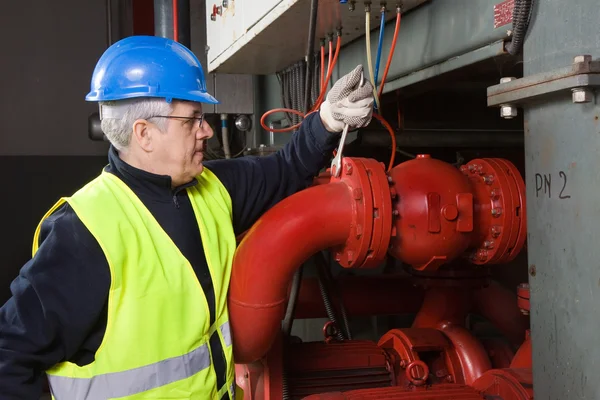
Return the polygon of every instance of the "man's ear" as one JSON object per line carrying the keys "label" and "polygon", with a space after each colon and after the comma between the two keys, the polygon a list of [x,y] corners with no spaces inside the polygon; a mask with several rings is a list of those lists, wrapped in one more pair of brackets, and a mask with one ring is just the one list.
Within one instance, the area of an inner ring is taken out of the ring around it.
{"label": "man's ear", "polygon": [[137,119],[133,124],[133,133],[132,137],[144,151],[149,152],[153,151],[153,141],[152,130],[148,121],[144,119]]}

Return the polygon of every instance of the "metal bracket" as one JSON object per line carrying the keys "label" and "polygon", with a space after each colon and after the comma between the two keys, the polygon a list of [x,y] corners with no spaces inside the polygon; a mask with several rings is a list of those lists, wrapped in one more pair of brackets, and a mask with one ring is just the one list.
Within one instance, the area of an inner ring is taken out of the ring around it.
{"label": "metal bracket", "polygon": [[592,55],[582,55],[574,58],[572,65],[547,72],[537,74],[518,79],[510,80],[503,78],[505,82],[487,88],[488,106],[514,107],[530,103],[561,92],[571,92],[573,103],[582,103],[591,102],[593,98],[593,89],[600,86],[600,61],[592,61]]}

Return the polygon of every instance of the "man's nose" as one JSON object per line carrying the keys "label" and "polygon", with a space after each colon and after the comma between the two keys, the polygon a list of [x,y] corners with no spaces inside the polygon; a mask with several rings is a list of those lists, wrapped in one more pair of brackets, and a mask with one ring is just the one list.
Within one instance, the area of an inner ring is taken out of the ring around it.
{"label": "man's nose", "polygon": [[208,139],[212,138],[214,133],[210,125],[207,121],[204,120],[200,126],[198,128],[196,132],[196,136],[198,140],[204,139]]}

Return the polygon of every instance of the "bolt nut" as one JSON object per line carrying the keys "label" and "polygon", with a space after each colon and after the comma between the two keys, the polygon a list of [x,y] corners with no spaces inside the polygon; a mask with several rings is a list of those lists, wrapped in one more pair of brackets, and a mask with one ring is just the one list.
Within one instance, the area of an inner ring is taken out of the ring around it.
{"label": "bolt nut", "polygon": [[357,200],[361,200],[362,198],[362,190],[359,188],[355,188],[353,191],[354,199]]}
{"label": "bolt nut", "polygon": [[499,207],[495,208],[494,207],[491,211],[492,216],[497,217],[499,217],[502,213],[502,209]]}
{"label": "bolt nut", "polygon": [[486,261],[488,257],[488,253],[487,250],[481,249],[477,251],[477,255],[476,256],[478,261],[482,262]]}
{"label": "bolt nut", "polygon": [[509,104],[505,104],[500,106],[500,116],[505,119],[511,119],[517,116],[517,108],[514,106]]}
{"label": "bolt nut", "polygon": [[501,193],[499,189],[493,189],[490,194],[490,197],[494,200],[498,200],[500,197]]}
{"label": "bolt nut", "polygon": [[532,264],[529,269],[529,273],[532,277],[536,276],[536,266]]}
{"label": "bolt nut", "polygon": [[491,233],[492,237],[496,238],[499,237],[502,232],[502,227],[498,225],[493,225],[491,228]]}
{"label": "bolt nut", "polygon": [[572,99],[573,103],[588,103],[592,101],[593,99],[593,94],[591,90],[584,88],[574,88],[576,89],[572,89]]}
{"label": "bolt nut", "polygon": [[346,164],[345,167],[346,175],[351,175],[353,171],[352,165],[350,164]]}
{"label": "bolt nut", "polygon": [[488,175],[483,178],[483,179],[486,184],[491,185],[494,181],[494,176],[492,175]]}
{"label": "bolt nut", "polygon": [[573,62],[574,64],[586,62],[591,62],[592,60],[592,56],[590,55],[579,55],[574,57]]}
{"label": "bolt nut", "polygon": [[494,241],[493,240],[489,240],[484,242],[483,247],[487,249],[493,249],[495,245]]}
{"label": "bolt nut", "polygon": [[502,84],[510,82],[516,80],[516,77],[504,77],[500,79],[500,83]]}
{"label": "bolt nut", "polygon": [[390,189],[390,195],[392,199],[395,199],[397,196],[397,192],[393,187],[391,188]]}
{"label": "bolt nut", "polygon": [[460,166],[460,170],[463,174],[467,174],[468,172],[468,167],[466,165],[462,165]]}

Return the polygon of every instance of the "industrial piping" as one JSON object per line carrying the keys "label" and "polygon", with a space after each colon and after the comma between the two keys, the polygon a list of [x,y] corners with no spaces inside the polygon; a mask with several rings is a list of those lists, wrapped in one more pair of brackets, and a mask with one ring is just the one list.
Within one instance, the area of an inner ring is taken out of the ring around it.
{"label": "industrial piping", "polygon": [[[502,263],[512,260],[523,246],[525,234],[524,183],[512,163],[499,159],[480,159],[472,161],[458,170],[424,154],[416,159],[397,165],[387,177],[383,165],[372,159],[344,158],[341,177],[332,177],[330,183],[318,185],[291,196],[265,213],[244,237],[235,255],[229,294],[230,318],[236,363],[250,363],[263,357],[276,339],[284,313],[288,288],[295,270],[307,259],[318,251],[330,249],[340,265],[346,268],[368,268],[378,266],[387,253],[408,264],[421,274],[440,274],[439,267],[460,256],[466,256],[472,264],[480,265]],[[466,297],[449,316],[458,324],[471,299]],[[430,326],[434,318],[422,318],[417,319]],[[439,304],[439,295],[429,301]],[[503,320],[502,316],[495,315],[495,319]]]}
{"label": "industrial piping", "polygon": [[[232,333],[236,344],[234,348],[236,363],[249,363],[262,357],[270,348],[280,327],[280,322],[284,314],[287,297],[287,288],[296,269],[307,259],[316,252],[332,246],[343,244],[350,234],[353,210],[350,191],[344,183],[339,182],[310,188],[286,199],[263,216],[258,224],[253,227],[241,242],[234,259],[234,270],[230,285],[229,299]],[[273,233],[273,226],[277,226],[277,234]]]}

